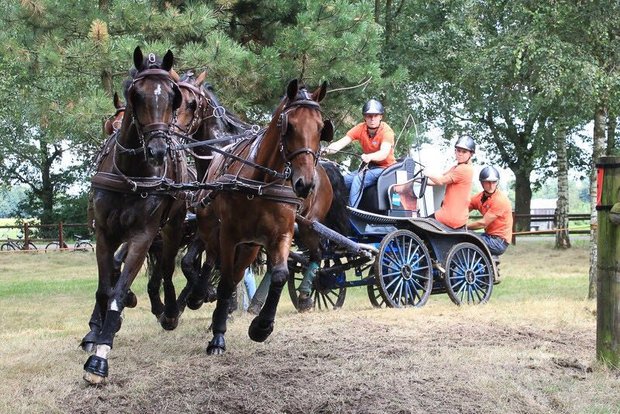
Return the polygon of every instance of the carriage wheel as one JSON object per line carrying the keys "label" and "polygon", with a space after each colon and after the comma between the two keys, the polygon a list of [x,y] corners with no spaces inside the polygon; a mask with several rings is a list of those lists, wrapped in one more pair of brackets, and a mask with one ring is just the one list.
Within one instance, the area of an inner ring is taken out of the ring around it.
{"label": "carriage wheel", "polygon": [[375,273],[377,277],[377,285],[388,307],[405,307],[409,306],[420,307],[425,304],[432,290],[432,271],[430,254],[422,239],[409,230],[397,230],[383,237],[379,250],[379,255],[375,262]]}
{"label": "carriage wheel", "polygon": [[377,280],[375,276],[374,270],[372,266],[369,272],[368,281],[372,283],[366,285],[367,289],[367,293],[370,301],[373,307],[378,308],[382,308],[387,306],[386,302],[381,293],[381,291],[377,285]]}
{"label": "carriage wheel", "polygon": [[367,293],[370,301],[373,307],[378,308],[382,308],[387,306],[386,302],[382,295],[381,291],[375,283],[367,285]]}
{"label": "carriage wheel", "polygon": [[[310,296],[314,304],[314,309],[325,310],[342,308],[346,295],[346,287],[333,287],[334,280],[345,282],[346,276],[344,271],[337,274],[329,275],[320,275],[321,269],[325,269],[335,265],[342,264],[339,258],[327,259],[323,260],[322,267],[318,269],[313,284]],[[297,310],[299,310],[298,301],[299,291],[297,290],[303,279],[303,268],[297,263],[293,266],[289,266],[288,290],[293,304]]]}
{"label": "carriage wheel", "polygon": [[492,264],[488,256],[477,246],[471,243],[464,242],[457,244],[451,248],[448,254],[446,262],[446,273],[444,282],[448,294],[450,298],[455,304],[460,305],[464,303],[469,304],[477,304],[487,302],[491,295],[493,286],[494,272]]}

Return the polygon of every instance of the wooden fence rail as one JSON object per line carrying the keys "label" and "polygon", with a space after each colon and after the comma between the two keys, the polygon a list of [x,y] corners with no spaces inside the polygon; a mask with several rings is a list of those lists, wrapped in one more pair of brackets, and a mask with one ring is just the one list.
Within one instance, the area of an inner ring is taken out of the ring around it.
{"label": "wooden fence rail", "polygon": [[40,244],[46,244],[53,241],[57,241],[61,247],[66,245],[66,240],[77,235],[88,238],[91,233],[87,224],[71,223],[62,223],[46,225],[32,224],[26,222],[21,225],[6,225],[0,226],[0,235],[4,233],[8,230],[16,230],[20,235],[16,238],[7,237],[5,233],[0,240],[0,244],[10,241],[16,241],[23,242],[22,250],[30,250],[29,243]]}
{"label": "wooden fence rail", "polygon": [[[517,236],[540,235],[547,235],[551,234],[555,235],[559,231],[564,229],[557,228],[556,217],[554,214],[538,214],[534,215],[530,214],[517,214],[513,212],[513,234],[511,243],[515,246]],[[540,230],[516,231],[517,218],[529,218],[529,222],[552,222],[552,227],[554,228]],[[589,222],[591,218],[590,213],[578,213],[574,214],[568,214],[568,222],[583,221]],[[585,229],[569,229],[569,234],[590,234],[590,228]]]}
{"label": "wooden fence rail", "polygon": [[[45,244],[53,241],[57,241],[61,247],[66,244],[65,240],[69,238],[68,235],[80,234],[85,236],[91,234],[88,225],[84,223],[60,223],[51,225],[41,225],[25,223],[21,225],[8,225],[0,226],[0,234],[1,236],[4,229],[8,229],[17,230],[21,235],[18,239],[10,238],[4,239],[6,241],[13,240],[17,240],[24,242],[23,250],[29,250],[29,242],[37,244]],[[555,215],[551,214],[515,214],[513,211],[513,231],[512,244],[516,244],[516,237],[521,236],[544,235],[554,234],[559,231],[555,222]],[[518,218],[529,218],[529,222],[553,222],[553,228],[541,230],[521,231],[516,231],[515,224]],[[568,214],[569,222],[582,221],[590,222],[590,214],[582,213],[577,214]],[[586,229],[574,229],[569,231],[570,234],[589,234],[590,228]],[[4,242],[2,236],[0,237],[0,244]],[[47,237],[40,237],[45,234]],[[53,234],[53,238],[48,236]]]}

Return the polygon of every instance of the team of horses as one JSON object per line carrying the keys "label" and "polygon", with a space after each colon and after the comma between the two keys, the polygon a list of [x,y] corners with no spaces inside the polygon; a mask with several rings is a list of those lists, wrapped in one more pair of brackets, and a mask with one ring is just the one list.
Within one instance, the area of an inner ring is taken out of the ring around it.
{"label": "team of horses", "polygon": [[[225,335],[228,311],[233,293],[245,270],[256,258],[261,247],[266,251],[268,272],[271,279],[268,295],[259,313],[251,322],[248,333],[253,341],[264,342],[273,331],[276,312],[282,289],[288,277],[288,255],[293,241],[296,218],[300,215],[321,221],[328,215],[333,198],[330,180],[319,160],[320,141],[331,141],[334,127],[323,115],[320,104],[326,94],[326,83],[311,92],[298,80],[290,81],[267,126],[259,129],[244,122],[222,106],[205,81],[206,73],[178,75],[173,69],[174,55],[169,50],[161,59],[152,53],[145,56],[137,47],[133,57],[134,67],[123,86],[124,104],[115,96],[116,114],[106,121],[104,129],[109,135],[97,157],[96,172],[92,178],[89,218],[94,228],[97,244],[98,284],[88,332],[82,340],[81,347],[91,354],[84,366],[84,379],[91,384],[102,384],[108,375],[108,359],[116,333],[120,329],[123,309],[137,304],[130,286],[149,255],[153,270],[148,288],[152,311],[164,329],[175,329],[185,305],[195,310],[207,299],[212,270],[217,267],[220,274],[212,320],[213,337],[206,348],[207,354],[220,354],[226,351]],[[178,296],[172,280],[177,254],[182,244],[190,244],[182,266],[189,281]],[[299,241],[310,250],[312,261],[320,261],[319,237],[304,226],[302,220],[299,225]],[[192,231],[187,230],[188,207],[196,217]],[[192,158],[195,172],[187,164]],[[200,257],[203,251],[206,256],[204,264]],[[160,297],[161,284],[163,288],[163,303]]]}

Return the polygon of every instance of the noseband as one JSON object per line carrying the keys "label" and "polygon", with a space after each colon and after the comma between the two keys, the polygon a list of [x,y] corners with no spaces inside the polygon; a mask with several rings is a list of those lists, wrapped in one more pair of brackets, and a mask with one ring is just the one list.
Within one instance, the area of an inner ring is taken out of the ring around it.
{"label": "noseband", "polygon": [[302,107],[314,109],[321,112],[320,104],[312,99],[311,100],[306,91],[303,91],[307,99],[296,100],[285,107],[283,111],[280,115],[277,124],[280,129],[280,137],[281,141],[280,146],[280,152],[285,162],[290,163],[296,156],[303,154],[310,154],[313,156],[315,165],[317,164],[319,157],[318,152],[314,151],[308,147],[304,147],[290,152],[286,147],[286,137],[288,129],[288,114],[295,110]]}

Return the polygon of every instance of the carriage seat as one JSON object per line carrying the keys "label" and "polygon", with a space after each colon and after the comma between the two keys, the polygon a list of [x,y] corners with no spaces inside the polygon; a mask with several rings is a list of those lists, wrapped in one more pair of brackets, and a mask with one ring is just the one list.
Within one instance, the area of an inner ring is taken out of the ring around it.
{"label": "carriage seat", "polygon": [[403,183],[413,179],[415,175],[415,166],[416,164],[412,158],[407,157],[386,168],[378,178],[376,184],[365,189],[362,195],[358,208],[370,212],[381,214],[400,216],[411,216],[411,210],[404,207],[403,203],[399,202],[399,196],[395,195],[393,189],[396,184]]}

